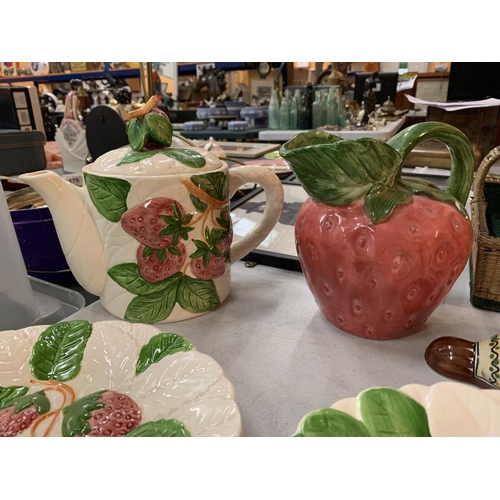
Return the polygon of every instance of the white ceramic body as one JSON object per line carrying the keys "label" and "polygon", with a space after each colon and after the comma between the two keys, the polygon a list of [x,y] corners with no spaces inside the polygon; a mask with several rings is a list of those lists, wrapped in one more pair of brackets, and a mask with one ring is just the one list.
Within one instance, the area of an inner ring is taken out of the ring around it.
{"label": "white ceramic body", "polygon": [[[124,230],[120,221],[112,222],[100,213],[91,199],[87,185],[82,188],[69,184],[52,171],[41,171],[23,175],[23,181],[35,188],[48,204],[67,261],[77,281],[89,292],[99,296],[104,308],[116,317],[135,322],[150,323],[176,322],[204,314],[210,311],[193,312],[181,307],[177,302],[166,318],[158,319],[158,315],[143,317],[126,313],[131,303],[138,296],[126,289],[111,277],[110,270],[124,264],[137,264],[140,242]],[[194,240],[203,241],[206,230],[211,231],[218,224],[214,221],[221,216],[220,209],[228,210],[229,200],[237,189],[245,183],[257,183],[262,185],[266,193],[267,204],[261,221],[247,236],[230,246],[230,261],[225,263],[224,275],[212,279],[220,302],[224,302],[230,292],[231,280],[230,265],[243,257],[259,245],[274,227],[280,215],[283,203],[283,189],[277,176],[268,170],[260,167],[239,167],[229,170],[224,161],[218,169],[207,172],[198,172],[193,168],[193,173],[153,176],[125,175],[121,177],[95,174],[90,165],[83,168],[83,173],[102,178],[120,179],[130,184],[125,207],[130,210],[152,199],[167,198],[176,202],[183,208],[186,214],[193,214],[192,221],[200,220],[196,223],[190,222],[193,228],[189,233],[189,239],[180,241],[186,248],[186,261],[180,273],[197,280],[191,269],[190,258],[197,248]],[[186,185],[192,175],[202,176],[219,172],[228,177],[229,195],[225,204],[204,219],[194,205]]]}

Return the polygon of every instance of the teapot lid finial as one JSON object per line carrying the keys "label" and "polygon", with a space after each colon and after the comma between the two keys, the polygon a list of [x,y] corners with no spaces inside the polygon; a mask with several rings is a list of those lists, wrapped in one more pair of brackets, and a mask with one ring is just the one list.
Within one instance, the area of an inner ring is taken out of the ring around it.
{"label": "teapot lid finial", "polygon": [[173,128],[167,115],[156,106],[158,99],[156,96],[152,96],[141,108],[128,112],[127,117],[128,121],[127,126],[127,133],[130,145],[132,149],[139,152],[143,150],[147,144],[152,142],[160,147],[169,147],[172,143]]}

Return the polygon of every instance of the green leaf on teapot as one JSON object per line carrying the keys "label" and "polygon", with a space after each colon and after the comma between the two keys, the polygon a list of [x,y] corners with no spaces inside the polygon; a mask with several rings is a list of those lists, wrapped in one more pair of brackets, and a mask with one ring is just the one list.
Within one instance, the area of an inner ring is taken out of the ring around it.
{"label": "green leaf on teapot", "polygon": [[182,274],[178,273],[166,279],[162,289],[159,291],[135,297],[129,304],[126,310],[124,317],[127,321],[150,324],[159,322],[165,320],[171,313],[175,305],[177,292]]}
{"label": "green leaf on teapot", "polygon": [[126,202],[131,185],[127,180],[111,177],[97,176],[92,174],[84,173],[85,184],[91,199],[98,212],[104,217],[111,222],[119,222],[123,213],[127,211],[127,206]]}
{"label": "green leaf on teapot", "polygon": [[147,422],[138,426],[130,432],[124,435],[123,437],[191,437],[190,433],[187,429],[184,424],[174,419],[161,419],[153,422]]}
{"label": "green leaf on teapot", "polygon": [[118,166],[126,164],[134,163],[153,156],[157,154],[159,152],[157,151],[148,151],[144,152],[138,151],[132,151],[128,153],[123,157],[123,159],[116,165]]}
{"label": "green leaf on teapot", "polygon": [[170,149],[161,151],[163,152],[161,153],[172,158],[180,162],[189,167],[194,168],[201,168],[205,166],[206,162],[205,157],[197,151],[187,149],[179,148],[170,148]]}
{"label": "green leaf on teapot", "polygon": [[156,113],[147,113],[144,117],[144,121],[147,127],[150,139],[160,145],[168,147],[171,146],[172,141],[173,127],[169,120],[160,114]]}
{"label": "green leaf on teapot", "polygon": [[147,344],[143,345],[139,353],[136,369],[136,376],[143,372],[151,365],[158,362],[165,357],[180,352],[185,352],[193,349],[193,345],[186,339],[179,335],[172,333],[159,333],[151,338]]}
{"label": "green leaf on teapot", "polygon": [[200,200],[196,197],[194,195],[190,194],[189,196],[196,210],[200,213],[204,213],[208,206],[208,205]]}
{"label": "green leaf on teapot", "polygon": [[194,175],[190,177],[191,181],[198,187],[211,197],[217,200],[223,201],[227,199],[229,195],[229,185],[227,176],[225,172],[210,172],[203,175]]}
{"label": "green leaf on teapot", "polygon": [[447,203],[452,205],[466,218],[468,218],[468,214],[466,210],[460,202],[455,197],[448,193],[439,189],[440,188],[431,183],[421,179],[409,178],[404,177],[400,179],[402,183],[415,194],[425,196],[429,198]]}
{"label": "green leaf on teapot", "polygon": [[205,280],[193,278],[186,275],[182,275],[177,292],[177,301],[182,308],[193,313],[201,313],[210,311],[219,305],[220,305],[220,300],[213,280]]}
{"label": "green leaf on teapot", "polygon": [[[163,280],[155,282],[151,282],[144,280],[141,275],[137,263],[123,263],[114,266],[108,270],[108,274],[116,283],[129,292],[135,295],[146,295],[157,292],[160,292],[171,287],[171,281],[174,281],[179,278],[180,273],[177,273]],[[157,250],[151,249],[153,253]]]}
{"label": "green leaf on teapot", "polygon": [[42,332],[33,346],[32,355],[29,361],[32,375],[39,380],[52,380],[63,382],[71,380],[79,374],[85,348],[92,331],[92,325],[86,320],[75,320],[58,323],[49,327]]}
{"label": "green leaf on teapot", "polygon": [[364,198],[364,205],[365,211],[372,221],[375,223],[379,222],[390,216],[397,207],[408,203],[412,198],[412,193],[403,184],[397,184],[392,187],[379,184],[375,184],[369,191]]}
{"label": "green leaf on teapot", "polygon": [[319,134],[317,130],[301,134],[280,147],[280,155],[287,161],[304,188],[313,200],[333,206],[346,205],[363,197],[371,188],[374,184],[391,185],[399,173],[402,162],[401,156],[391,147],[384,142],[368,138],[346,141],[327,133]]}
{"label": "green leaf on teapot", "polygon": [[130,144],[133,150],[137,151],[141,151],[146,145],[148,141],[149,136],[148,127],[143,119],[136,118],[132,118],[127,125],[127,133]]}
{"label": "green leaf on teapot", "polygon": [[295,437],[368,437],[369,434],[363,423],[357,420],[348,414],[332,408],[326,408],[320,410],[314,411],[308,414],[303,420]]}
{"label": "green leaf on teapot", "polygon": [[359,408],[363,423],[368,430],[371,436],[378,437],[389,437],[393,436],[404,437],[431,437],[429,428],[427,414],[423,406],[410,397],[398,390],[389,388],[376,388],[367,390],[360,394],[359,399]]}

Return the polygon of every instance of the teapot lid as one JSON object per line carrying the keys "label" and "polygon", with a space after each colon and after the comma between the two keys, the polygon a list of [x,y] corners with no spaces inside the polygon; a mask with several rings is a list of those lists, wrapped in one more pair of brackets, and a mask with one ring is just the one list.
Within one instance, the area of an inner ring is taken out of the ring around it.
{"label": "teapot lid", "polygon": [[130,145],[107,152],[85,167],[85,171],[89,173],[114,176],[158,176],[191,173],[195,170],[202,172],[212,171],[221,167],[223,163],[216,155],[202,148],[183,146],[172,146],[172,138],[173,128],[166,114],[154,107],[158,99],[153,97],[141,108],[128,113],[127,133]]}

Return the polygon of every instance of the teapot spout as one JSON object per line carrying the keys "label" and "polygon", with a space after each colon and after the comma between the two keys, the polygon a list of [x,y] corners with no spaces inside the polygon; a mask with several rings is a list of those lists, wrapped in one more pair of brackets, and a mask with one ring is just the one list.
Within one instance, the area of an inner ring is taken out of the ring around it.
{"label": "teapot spout", "polygon": [[100,239],[99,234],[84,200],[83,190],[65,180],[59,175],[49,170],[24,174],[19,176],[21,180],[35,189],[42,197],[47,204],[52,216],[62,249],[72,273],[81,286],[90,293],[99,296],[104,288],[106,277],[106,271],[103,246]]}

